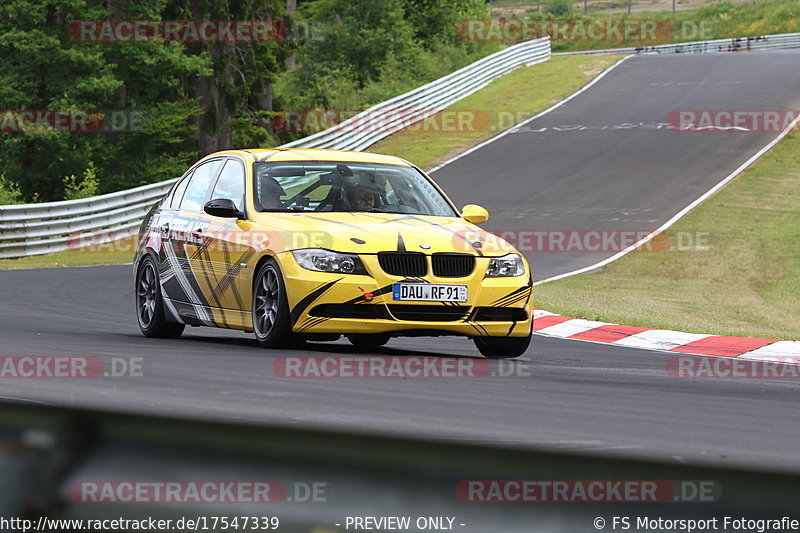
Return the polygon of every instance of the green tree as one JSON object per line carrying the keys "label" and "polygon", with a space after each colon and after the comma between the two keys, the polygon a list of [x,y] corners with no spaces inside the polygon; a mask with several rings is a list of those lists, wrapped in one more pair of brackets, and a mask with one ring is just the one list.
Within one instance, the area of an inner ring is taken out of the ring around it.
{"label": "green tree", "polygon": [[415,37],[428,47],[441,40],[452,43],[457,41],[457,26],[469,19],[485,19],[489,13],[484,0],[405,0],[404,7],[406,16],[415,31]]}
{"label": "green tree", "polygon": [[[201,109],[201,113],[193,122],[198,140],[198,148],[201,156],[222,149],[255,147],[274,143],[266,128],[266,120],[272,110],[272,85],[278,72],[283,70],[288,48],[281,32],[275,31],[266,39],[255,42],[227,42],[190,44],[187,48],[188,56],[209,57],[212,72],[191,81],[191,90]],[[284,15],[284,4],[282,0],[233,0],[226,2],[215,0],[171,0],[165,15],[167,19],[272,21],[277,27]]]}
{"label": "green tree", "polygon": [[64,176],[81,175],[93,164],[99,177],[99,193],[174,177],[196,151],[186,119],[199,111],[182,84],[187,77],[208,74],[208,57],[187,57],[181,44],[165,42],[110,43],[104,42],[78,42],[71,37],[69,22],[109,18],[111,8],[115,18],[154,19],[163,8],[163,0],[144,4],[126,3],[124,9],[89,0],[6,0],[0,6],[0,100],[3,110],[119,111],[125,113],[136,112],[147,119],[136,132],[126,126],[120,131],[112,130],[107,122],[100,131],[86,133],[8,128],[0,132],[0,171],[18,183],[25,199],[58,200],[64,198]]}
{"label": "green tree", "polygon": [[332,73],[351,76],[361,87],[370,79],[376,78],[382,65],[391,57],[401,61],[414,62],[420,51],[413,26],[407,18],[402,0],[318,0],[302,6],[305,15],[318,29],[302,51],[299,59],[308,77],[323,77]]}

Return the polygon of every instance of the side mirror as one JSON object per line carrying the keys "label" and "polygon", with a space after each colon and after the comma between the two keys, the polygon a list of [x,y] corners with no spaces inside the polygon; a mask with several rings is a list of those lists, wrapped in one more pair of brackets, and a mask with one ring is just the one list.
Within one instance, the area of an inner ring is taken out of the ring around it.
{"label": "side mirror", "polygon": [[204,206],[204,212],[213,216],[225,218],[235,218],[240,219],[244,218],[244,214],[238,209],[232,200],[225,198],[221,198],[217,199],[213,199],[207,202]]}
{"label": "side mirror", "polygon": [[463,207],[461,217],[471,224],[480,224],[487,221],[489,218],[489,212],[484,208],[478,205],[468,204]]}

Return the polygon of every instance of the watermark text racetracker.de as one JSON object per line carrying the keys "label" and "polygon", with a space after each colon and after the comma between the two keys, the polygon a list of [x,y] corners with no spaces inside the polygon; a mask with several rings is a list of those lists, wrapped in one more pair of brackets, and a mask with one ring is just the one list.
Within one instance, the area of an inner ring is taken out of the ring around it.
{"label": "watermark text racetracker.de", "polygon": [[770,132],[779,133],[790,128],[796,131],[800,129],[800,110],[785,110],[709,109],[694,109],[692,110],[674,110],[669,113],[667,123],[670,130],[678,132],[705,132],[709,133],[718,132]]}
{"label": "watermark text racetracker.de", "polygon": [[480,242],[482,248],[496,244],[502,246],[502,240],[522,252],[539,253],[614,253],[624,251],[643,241],[635,250],[639,252],[687,252],[706,251],[712,248],[712,233],[707,231],[670,230],[657,232],[650,230],[638,230],[596,229],[592,230],[554,229],[517,229],[511,230],[491,229],[488,235],[478,230],[466,230],[453,233],[452,244],[458,249],[469,252],[476,242]]}
{"label": "watermark text racetracker.de", "polygon": [[554,41],[585,42],[589,41],[606,42],[627,42],[654,43],[669,39],[673,34],[673,26],[671,20],[661,19],[602,18],[592,19],[546,19],[522,18],[505,20],[497,19],[470,19],[458,21],[456,25],[456,34],[464,41],[515,43],[548,36]]}
{"label": "watermark text racetracker.de", "polygon": [[143,357],[122,357],[116,356],[106,359],[94,356],[7,356],[0,356],[0,379],[83,379],[106,378],[137,377],[143,376]]}
{"label": "watermark text racetracker.de", "polygon": [[37,520],[18,517],[0,517],[0,531],[28,532],[33,531],[52,533],[72,533],[78,531],[86,531],[96,533],[103,531],[115,532],[120,531],[146,531],[150,532],[163,531],[177,532],[192,531],[274,531],[280,529],[280,519],[276,516],[266,516],[262,515],[252,516],[246,514],[233,516],[219,515],[207,515],[185,516],[167,519],[151,516],[140,518],[100,518],[96,519],[54,518],[39,516]]}
{"label": "watermark text racetracker.de", "polygon": [[467,503],[705,503],[718,501],[722,493],[722,488],[718,482],[711,480],[647,480],[569,479],[559,480],[545,479],[474,479],[463,480],[457,484],[455,491],[457,498]]}
{"label": "watermark text racetracker.de", "polygon": [[330,485],[327,481],[233,480],[81,480],[71,484],[68,489],[69,498],[72,502],[80,504],[263,504],[286,503],[323,503],[328,501]]}
{"label": "watermark text racetracker.de", "polygon": [[366,355],[342,355],[312,356],[298,355],[277,357],[273,363],[273,372],[277,377],[292,379],[477,379],[491,377],[530,377],[532,373],[531,362],[524,360],[509,361],[503,360],[490,360],[477,357],[412,356]]}
{"label": "watermark text racetracker.de", "polygon": [[266,19],[264,20],[82,20],[70,22],[68,26],[69,37],[75,42],[99,42],[103,43],[118,42],[126,43],[147,42],[222,43],[250,43],[283,41],[286,35],[286,28],[282,21]]}
{"label": "watermark text racetracker.de", "polygon": [[0,110],[0,133],[96,133],[103,132],[110,133],[133,132],[146,131],[151,125],[152,121],[149,113],[142,110]]}
{"label": "watermark text racetracker.de", "polygon": [[[174,222],[167,234],[150,229],[144,236],[145,243],[150,239],[168,239],[201,246],[210,253],[230,251],[230,247],[278,250],[285,250],[305,248],[330,248],[334,244],[332,235],[328,232],[316,230],[304,231],[258,230],[229,230],[210,228],[209,220],[185,218]],[[133,253],[138,249],[140,242],[139,230],[117,230],[113,229],[74,233],[67,238],[68,249],[83,253],[105,253],[118,252]],[[196,230],[199,226],[204,230],[199,235]]]}
{"label": "watermark text racetracker.de", "polygon": [[770,356],[769,360],[747,359],[732,357],[715,357],[686,355],[670,356],[665,365],[665,369],[668,375],[675,378],[690,379],[800,379],[800,356]]}

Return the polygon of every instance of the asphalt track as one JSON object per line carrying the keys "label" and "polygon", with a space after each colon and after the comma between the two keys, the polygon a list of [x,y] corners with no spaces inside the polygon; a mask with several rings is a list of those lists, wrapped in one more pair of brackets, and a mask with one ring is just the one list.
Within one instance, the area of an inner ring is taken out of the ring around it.
{"label": "asphalt track", "polygon": [[[799,388],[792,380],[691,380],[671,378],[664,369],[670,354],[619,347],[537,337],[523,360],[504,366],[492,361],[492,371],[513,374],[469,379],[297,380],[275,376],[273,359],[289,352],[260,350],[249,335],[206,328],[191,328],[178,340],[153,340],[140,336],[133,312],[132,278],[129,265],[0,272],[0,353],[7,355],[73,355],[101,357],[141,358],[142,376],[92,379],[4,379],[0,385],[0,398],[193,418],[239,420],[379,433],[506,443],[513,446],[587,450],[596,453],[704,464],[728,464],[800,472],[796,401]],[[687,134],[646,127],[565,132],[530,130],[564,124],[602,125],[662,122],[671,109],[796,109],[800,101],[799,54],[778,52],[670,57],[639,57],[628,60],[589,90],[552,113],[445,167],[435,176],[459,202],[481,202],[494,211],[494,226],[592,229],[608,227],[653,228],[692,201],[776,134]],[[376,353],[405,355],[436,354],[478,356],[469,340],[398,339]],[[535,260],[539,279],[596,260],[586,255],[550,254]],[[315,344],[299,353],[310,355],[354,353],[346,343]]]}
{"label": "asphalt track", "polygon": [[558,243],[548,238],[541,249],[532,232],[551,230],[550,237],[573,231],[607,230],[606,236],[614,236],[614,230],[653,231],[728,175],[776,136],[778,132],[683,132],[670,130],[666,125],[671,110],[796,110],[800,104],[800,54],[796,50],[764,53],[630,57],[585,92],[568,103],[436,171],[435,178],[457,204],[482,203],[493,215],[485,227],[501,235],[507,230],[534,264],[535,279],[539,280],[595,264],[621,250],[619,241],[596,253],[559,251]]}

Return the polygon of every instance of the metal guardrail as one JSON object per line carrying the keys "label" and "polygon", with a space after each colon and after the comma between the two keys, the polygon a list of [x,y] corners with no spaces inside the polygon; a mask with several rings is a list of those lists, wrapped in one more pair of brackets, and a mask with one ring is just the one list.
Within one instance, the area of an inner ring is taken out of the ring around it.
{"label": "metal guardrail", "polygon": [[787,33],[752,37],[732,38],[650,46],[592,50],[553,53],[552,55],[602,55],[625,54],[673,54],[696,53],[714,53],[759,50],[800,48],[800,33]]}
{"label": "metal guardrail", "polygon": [[[0,258],[12,258],[58,252],[79,245],[81,232],[91,232],[94,237],[102,242],[115,240],[124,236],[138,225],[150,207],[167,193],[176,179],[86,199],[36,204],[0,206]],[[346,150],[362,150],[401,129],[421,121],[482,88],[492,81],[523,65],[529,66],[550,59],[550,38],[544,37],[515,45],[481,59],[444,77],[370,108],[342,123],[326,130],[281,146],[281,148],[324,148]]]}
{"label": "metal guardrail", "polygon": [[[775,520],[796,513],[799,475],[788,466],[782,473],[764,466],[747,469],[709,458],[716,466],[689,461],[648,460],[627,450],[562,450],[520,443],[461,441],[357,433],[290,426],[182,420],[161,417],[6,402],[0,403],[0,489],[0,518],[19,517],[37,523],[39,518],[80,520],[171,519],[223,516],[267,516],[280,518],[279,531],[288,533],[366,530],[346,525],[346,517],[369,516],[453,517],[453,528],[405,528],[401,531],[449,530],[464,533],[561,533],[626,529],[611,517],[659,517],[665,520],[709,519],[715,516]],[[615,483],[631,479],[659,484],[656,500],[619,488],[617,496],[596,500],[589,494],[565,493],[559,498],[521,499],[522,491],[486,493],[492,500],[470,499],[461,486],[470,479],[499,484],[505,480],[549,483],[572,481]],[[114,490],[113,486],[154,483],[219,484],[268,480],[285,488],[285,493],[260,503],[247,503],[234,494],[211,503],[202,497],[158,496],[152,491],[141,494]],[[85,485],[104,486],[113,490],[82,492]],[[713,527],[717,530],[757,530],[753,527]],[[667,525],[629,530],[673,530]],[[229,531],[266,531],[243,526]],[[297,490],[308,486],[318,486],[320,491]],[[401,529],[381,527],[380,532]]]}
{"label": "metal guardrail", "polygon": [[[499,77],[523,65],[527,66],[546,61],[550,56],[550,37],[544,37],[515,45],[481,59],[470,65],[414,90],[372,107],[329,129],[286,144],[281,147],[315,148],[332,147],[343,150],[362,150],[397,131],[433,115],[465,97],[477,91]],[[365,122],[372,123],[370,119],[384,115],[390,117],[376,128],[362,127]]]}

